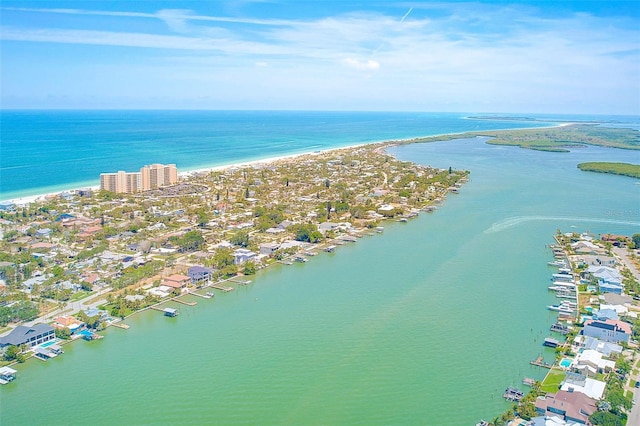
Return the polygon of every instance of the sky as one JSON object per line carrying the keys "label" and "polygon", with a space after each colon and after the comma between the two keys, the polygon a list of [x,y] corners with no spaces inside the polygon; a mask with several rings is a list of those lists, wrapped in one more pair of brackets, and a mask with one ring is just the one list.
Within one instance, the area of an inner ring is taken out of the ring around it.
{"label": "sky", "polygon": [[2,109],[195,109],[328,110],[609,114],[640,115],[640,1],[402,1],[294,0],[146,1],[55,1],[3,0],[0,4],[0,105]]}

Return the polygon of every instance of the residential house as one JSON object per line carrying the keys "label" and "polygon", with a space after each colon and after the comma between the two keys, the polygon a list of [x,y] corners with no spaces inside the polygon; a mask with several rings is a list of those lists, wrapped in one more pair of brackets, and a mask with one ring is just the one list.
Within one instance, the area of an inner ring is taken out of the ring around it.
{"label": "residential house", "polygon": [[82,329],[84,323],[76,318],[72,316],[60,316],[55,319],[53,324],[52,324],[54,328],[65,328],[69,330],[73,334]]}
{"label": "residential house", "polygon": [[586,336],[594,337],[607,342],[624,342],[628,343],[631,335],[631,326],[627,323],[617,320],[608,319],[604,321],[598,320],[589,320],[585,322],[582,334]]}
{"label": "residential house", "polygon": [[604,249],[589,241],[581,240],[571,244],[572,249],[578,254],[594,254],[592,255],[601,254],[606,254]]}
{"label": "residential house", "polygon": [[618,320],[619,319],[618,314],[615,309],[599,309],[599,310],[593,313],[593,318],[598,320],[605,321],[608,319],[614,320]]}
{"label": "residential house", "polygon": [[603,354],[593,349],[586,349],[577,355],[574,361],[575,368],[585,376],[592,377],[599,373],[605,373],[611,371],[615,368],[615,361],[603,359]]}
{"label": "residential house", "polygon": [[88,318],[92,318],[98,316],[100,317],[100,320],[104,320],[108,318],[109,315],[107,311],[103,310],[101,310],[92,307],[92,308],[85,309],[84,312],[87,316]]}
{"label": "residential house", "polygon": [[621,353],[623,349],[622,346],[612,342],[605,342],[593,337],[580,335],[575,338],[574,342],[584,349],[590,349],[595,350],[603,354],[604,356],[609,357],[613,353]]}
{"label": "residential house", "polygon": [[581,424],[588,424],[588,417],[597,411],[596,400],[580,392],[568,391],[559,390],[556,394],[548,394],[543,397],[538,397],[535,404],[536,411],[542,415],[551,416],[557,415],[566,421],[572,421]]}
{"label": "residential house", "polygon": [[585,272],[596,279],[602,293],[607,293],[609,292],[617,294],[621,294],[623,289],[622,277],[619,271],[614,268],[606,266],[599,266],[591,265]]}
{"label": "residential house", "polygon": [[190,277],[191,281],[195,286],[203,282],[209,281],[211,279],[212,269],[201,266],[193,266],[188,268],[188,276]]}
{"label": "residential house", "polygon": [[163,279],[163,285],[170,288],[175,289],[179,289],[183,291],[185,290],[188,284],[191,280],[191,277],[179,274],[174,274]]}
{"label": "residential house", "polygon": [[332,231],[337,229],[339,225],[337,223],[329,222],[323,222],[318,225],[318,230],[322,233],[324,234],[328,231]]}
{"label": "residential house", "polygon": [[244,263],[255,258],[256,257],[256,253],[255,253],[250,250],[240,248],[242,249],[239,249],[235,250],[234,254],[235,260],[234,258],[234,262],[237,266]]}
{"label": "residential house", "polygon": [[589,397],[597,400],[601,399],[605,391],[606,383],[601,381],[589,378],[581,374],[568,372],[565,378],[561,384],[561,390],[571,392],[581,392]]}
{"label": "residential house", "polygon": [[55,339],[55,333],[54,328],[47,324],[38,324],[33,326],[18,326],[7,335],[0,338],[0,349],[3,349],[9,346],[19,346],[24,344],[29,348],[46,342]]}
{"label": "residential house", "polygon": [[275,251],[279,249],[280,246],[281,245],[275,242],[270,242],[272,243],[266,243],[260,244],[259,248],[260,250],[260,254],[265,255],[272,255]]}

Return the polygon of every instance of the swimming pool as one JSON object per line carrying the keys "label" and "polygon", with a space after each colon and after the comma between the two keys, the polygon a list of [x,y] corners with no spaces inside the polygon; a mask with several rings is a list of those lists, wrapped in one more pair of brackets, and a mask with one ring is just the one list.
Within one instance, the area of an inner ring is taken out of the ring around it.
{"label": "swimming pool", "polygon": [[55,344],[56,344],[57,340],[58,339],[55,339],[48,341],[40,345],[40,347],[45,348],[46,348]]}
{"label": "swimming pool", "polygon": [[561,362],[560,361],[560,366],[564,367],[565,368],[569,368],[572,362],[572,360],[567,358],[563,358]]}

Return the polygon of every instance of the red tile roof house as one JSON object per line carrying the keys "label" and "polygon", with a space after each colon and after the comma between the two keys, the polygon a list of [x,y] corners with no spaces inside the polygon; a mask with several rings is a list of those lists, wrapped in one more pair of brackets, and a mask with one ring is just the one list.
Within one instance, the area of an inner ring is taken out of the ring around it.
{"label": "red tile roof house", "polygon": [[54,328],[66,328],[70,330],[71,334],[73,334],[84,326],[84,323],[76,318],[71,316],[62,316],[55,318],[54,323],[52,324]]}
{"label": "red tile roof house", "polygon": [[183,291],[185,290],[187,285],[192,279],[188,276],[178,274],[174,274],[163,279],[163,285],[176,289],[180,289]]}
{"label": "red tile roof house", "polygon": [[542,415],[552,416],[555,415],[560,417],[567,421],[571,421],[583,424],[590,424],[588,419],[590,415],[597,411],[596,405],[597,401],[580,392],[570,391],[563,391],[561,390],[554,394],[549,393],[544,397],[538,397],[535,403],[536,411]]}

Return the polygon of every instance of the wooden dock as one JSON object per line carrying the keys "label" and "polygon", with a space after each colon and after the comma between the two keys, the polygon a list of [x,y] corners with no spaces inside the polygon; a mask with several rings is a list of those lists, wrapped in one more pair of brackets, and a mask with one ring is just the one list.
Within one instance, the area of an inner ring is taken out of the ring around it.
{"label": "wooden dock", "polygon": [[184,301],[177,298],[173,298],[170,300],[172,300],[179,303],[189,306],[193,306],[197,305],[197,302],[194,301],[190,302]]}
{"label": "wooden dock", "polygon": [[209,295],[203,295],[196,292],[191,292],[188,294],[195,296],[207,299],[209,299],[213,297]]}
{"label": "wooden dock", "polygon": [[251,283],[251,280],[247,280],[237,277],[235,278],[230,278],[228,281],[241,285],[247,285]]}
{"label": "wooden dock", "polygon": [[532,361],[530,361],[530,364],[533,365],[545,368],[550,369],[554,366],[553,365],[546,362],[543,357],[538,357],[536,360]]}
{"label": "wooden dock", "polygon": [[212,287],[212,288],[226,292],[229,292],[234,290],[234,288],[232,287],[225,287],[220,285],[216,285],[214,284],[210,286]]}
{"label": "wooden dock", "polygon": [[110,325],[118,328],[125,329],[125,330],[130,328],[131,327],[127,324],[119,322],[111,322]]}

